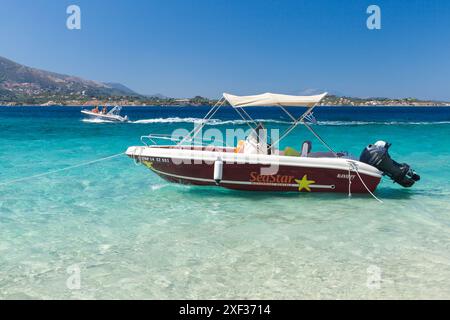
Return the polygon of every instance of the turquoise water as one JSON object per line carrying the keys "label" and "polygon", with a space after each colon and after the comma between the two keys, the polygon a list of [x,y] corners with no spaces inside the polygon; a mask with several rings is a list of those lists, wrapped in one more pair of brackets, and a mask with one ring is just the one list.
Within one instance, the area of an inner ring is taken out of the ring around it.
{"label": "turquoise water", "polygon": [[[385,178],[375,194],[385,202],[381,204],[370,197],[324,194],[292,194],[254,193],[170,184],[123,156],[90,165],[6,185],[2,182],[70,166],[123,152],[129,145],[140,145],[139,137],[150,132],[169,133],[179,127],[192,128],[191,118],[198,118],[204,109],[150,108],[125,110],[133,120],[150,119],[137,123],[119,124],[83,122],[78,108],[0,108],[0,298],[63,298],[74,299],[141,298],[152,299],[203,298],[295,298],[450,298],[450,109],[379,109],[331,111],[317,130],[337,150],[348,150],[356,155],[369,143],[383,138],[393,143],[391,153],[394,159],[411,164],[423,178],[413,189],[404,189]],[[304,129],[298,129],[286,143],[295,146],[307,138],[313,140],[313,149],[320,147]],[[79,271],[79,289],[66,284],[74,269]],[[260,117],[277,120],[268,125],[283,125],[283,118],[270,112]],[[220,129],[233,127],[231,122],[216,122]]]}

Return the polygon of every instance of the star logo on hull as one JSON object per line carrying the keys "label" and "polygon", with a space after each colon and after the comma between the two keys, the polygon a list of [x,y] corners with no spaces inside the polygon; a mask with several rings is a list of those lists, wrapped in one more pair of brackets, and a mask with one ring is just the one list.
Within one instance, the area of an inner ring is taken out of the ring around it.
{"label": "star logo on hull", "polygon": [[295,181],[298,185],[298,190],[301,191],[304,189],[308,191],[309,192],[311,191],[310,184],[312,184],[316,182],[313,180],[308,180],[306,173],[301,180],[299,179],[295,179]]}
{"label": "star logo on hull", "polygon": [[145,166],[151,170],[154,170],[153,166],[153,162],[145,161],[143,163]]}

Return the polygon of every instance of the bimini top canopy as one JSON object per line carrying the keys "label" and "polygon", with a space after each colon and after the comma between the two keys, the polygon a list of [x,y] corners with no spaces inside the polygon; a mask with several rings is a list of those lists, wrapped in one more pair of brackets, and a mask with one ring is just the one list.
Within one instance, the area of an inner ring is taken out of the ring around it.
{"label": "bimini top canopy", "polygon": [[306,106],[311,107],[315,105],[323,99],[328,93],[323,93],[318,95],[306,96],[299,96],[279,94],[267,93],[262,94],[258,95],[244,96],[235,96],[224,92],[223,97],[234,107],[266,106],[296,106],[294,107],[302,106],[302,107]]}

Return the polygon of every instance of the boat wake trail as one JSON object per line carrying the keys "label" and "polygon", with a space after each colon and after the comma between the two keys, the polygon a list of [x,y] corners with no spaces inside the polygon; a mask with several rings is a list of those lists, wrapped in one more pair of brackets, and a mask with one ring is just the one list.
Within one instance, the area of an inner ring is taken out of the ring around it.
{"label": "boat wake trail", "polygon": [[[140,124],[163,123],[195,123],[204,121],[200,118],[193,118],[189,117],[187,118],[172,117],[168,118],[160,118],[146,119],[133,121],[129,123]],[[206,125],[215,125],[238,124],[244,124],[247,122],[243,120],[230,120],[210,119]],[[274,123],[289,124],[289,121],[278,120],[270,119],[256,119],[255,121],[259,122],[270,123]]]}
{"label": "boat wake trail", "polygon": [[[419,122],[403,121],[331,121],[326,120],[322,121],[318,121],[316,124],[326,126],[353,126],[376,125],[419,125],[446,125],[450,124],[450,121],[423,121]],[[135,124],[149,124],[172,123],[200,123],[204,120],[201,118],[188,117],[184,118],[178,117],[169,117],[167,118],[155,118],[124,122],[122,123]],[[247,122],[243,120],[230,120],[210,119],[205,125],[213,126],[216,125],[243,125]],[[267,124],[291,124],[291,122],[287,120],[277,119],[255,119],[256,122],[261,122]],[[116,123],[116,122],[103,119],[82,119],[83,122],[90,123]]]}
{"label": "boat wake trail", "polygon": [[[318,121],[317,124],[327,126],[352,126],[375,125],[441,125],[450,124],[450,121],[424,121],[420,122],[402,121],[329,121],[325,120],[323,121]],[[175,117],[171,117],[167,118],[162,118],[144,119],[135,121],[131,121],[128,123],[139,124],[146,124],[169,123],[199,123],[204,120],[200,118],[193,118],[189,117],[185,118]],[[238,125],[247,123],[243,120],[230,120],[210,119],[206,125]],[[291,124],[291,122],[287,120],[273,119],[255,119],[255,122],[282,124]]]}
{"label": "boat wake trail", "polygon": [[130,122],[130,123],[139,124],[159,123],[190,123],[199,122],[203,120],[199,118],[187,118],[171,117],[169,118],[162,118],[144,119]]}
{"label": "boat wake trail", "polygon": [[319,126],[320,125],[336,126],[363,125],[431,125],[450,124],[450,121],[428,121],[417,122],[405,121],[318,121]]}

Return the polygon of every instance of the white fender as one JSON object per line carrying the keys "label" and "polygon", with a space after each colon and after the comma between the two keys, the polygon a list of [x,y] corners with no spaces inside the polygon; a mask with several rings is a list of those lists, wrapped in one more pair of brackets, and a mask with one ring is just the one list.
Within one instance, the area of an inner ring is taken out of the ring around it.
{"label": "white fender", "polygon": [[214,163],[214,179],[217,185],[218,184],[219,184],[222,179],[223,173],[223,162],[221,159],[217,159]]}

